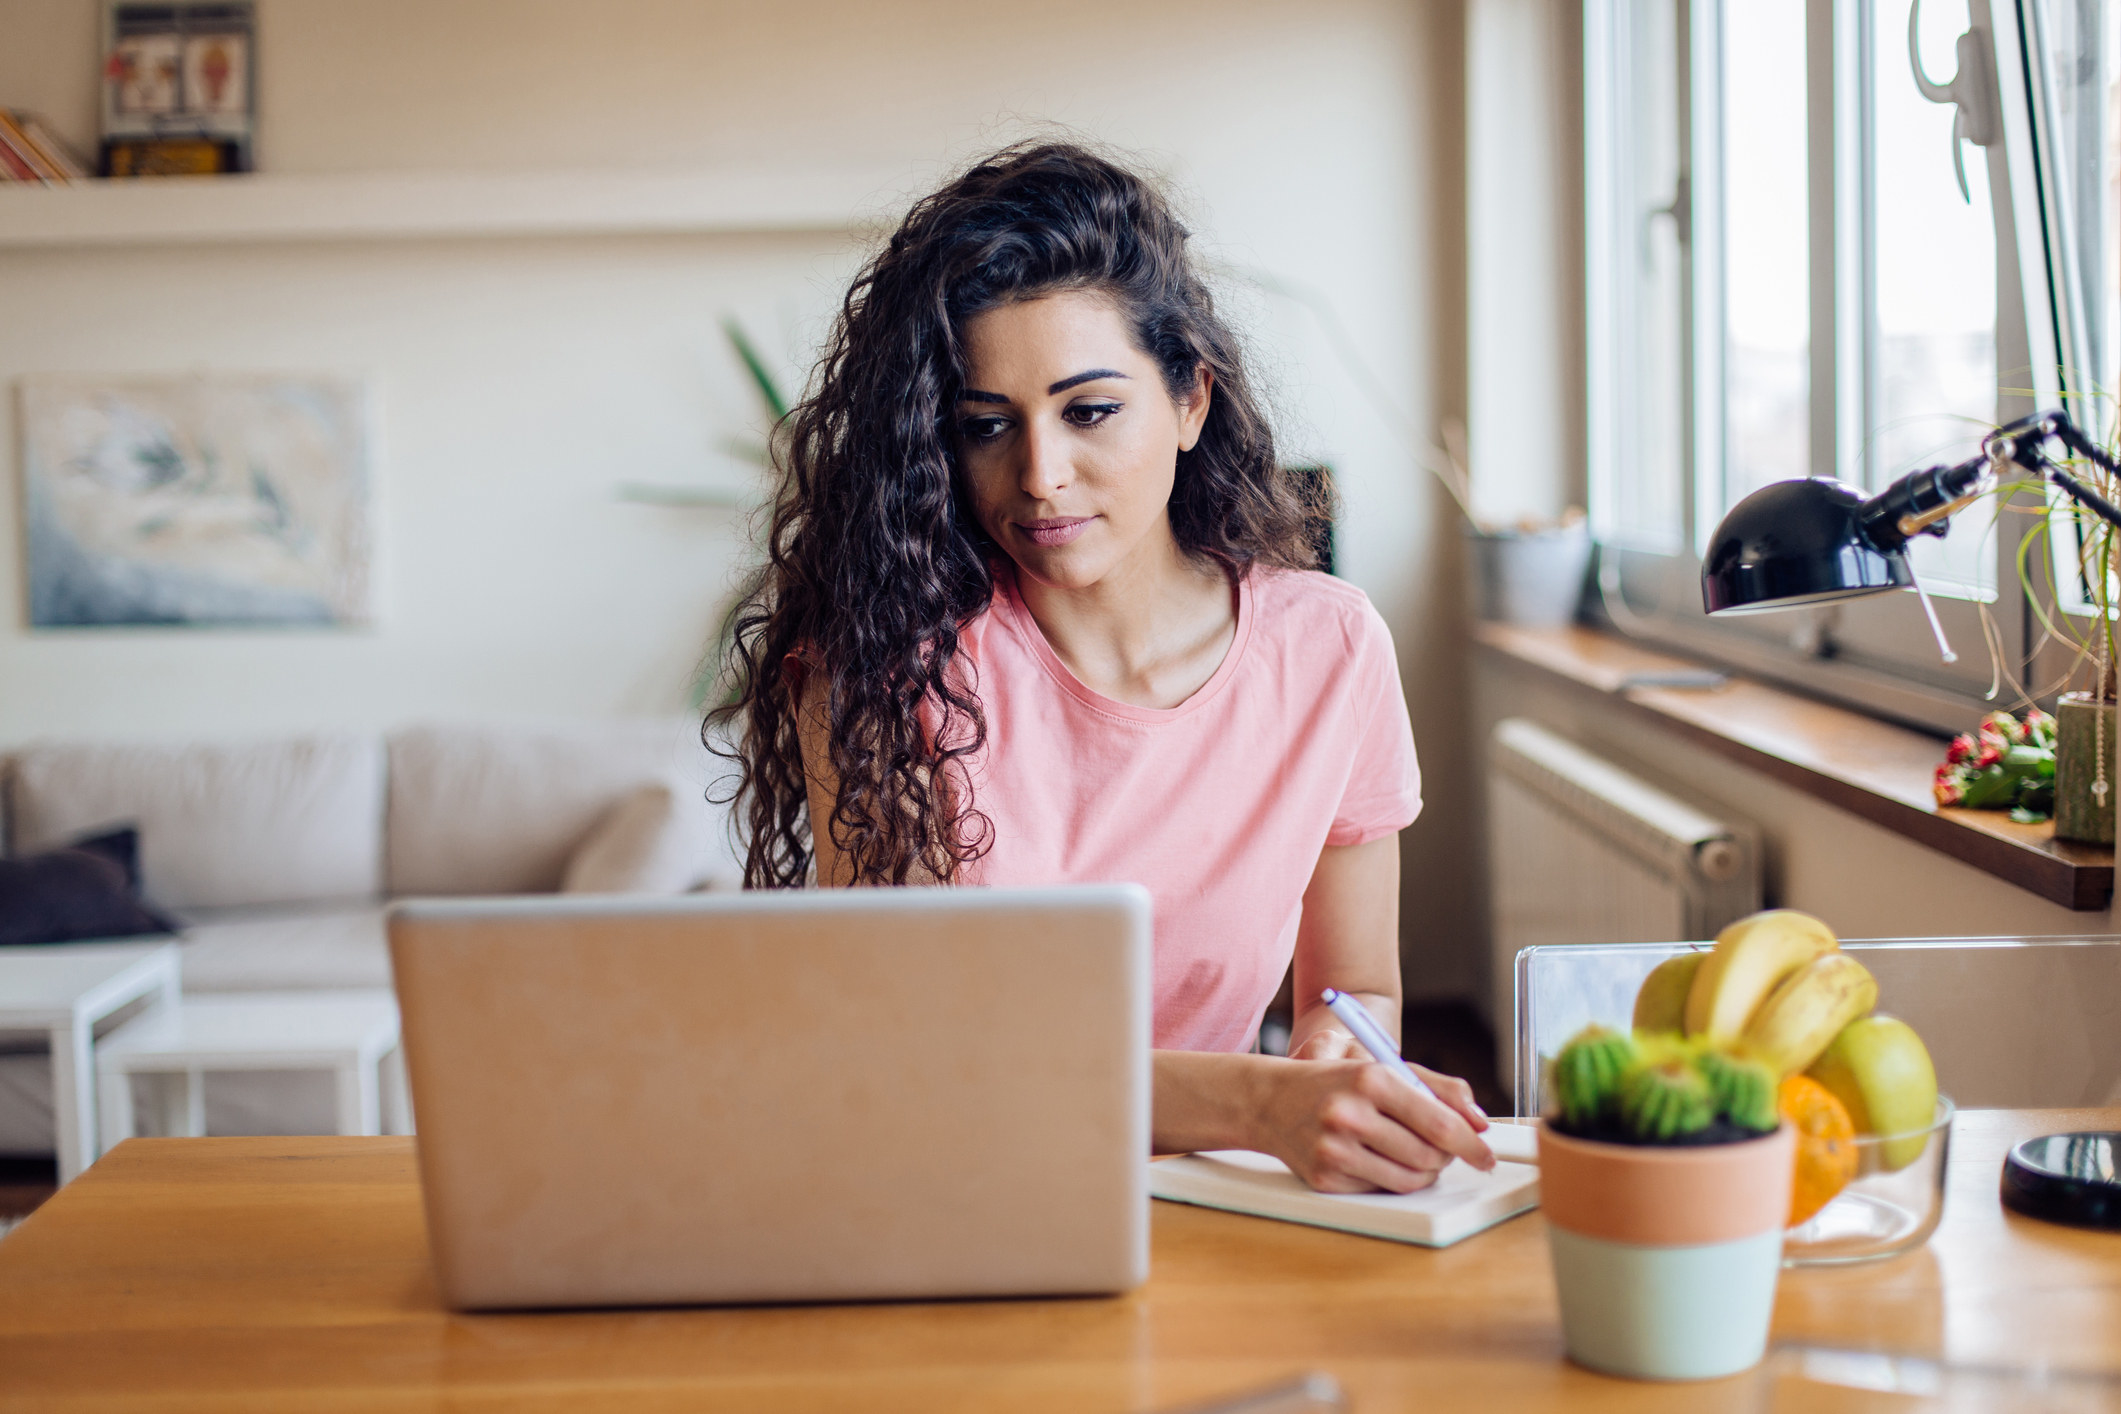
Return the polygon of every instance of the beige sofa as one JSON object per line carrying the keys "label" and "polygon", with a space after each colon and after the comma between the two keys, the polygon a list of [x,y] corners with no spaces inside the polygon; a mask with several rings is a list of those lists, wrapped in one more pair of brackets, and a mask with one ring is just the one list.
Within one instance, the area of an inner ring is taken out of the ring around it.
{"label": "beige sofa", "polygon": [[[109,825],[137,826],[144,898],[186,925],[180,941],[185,994],[389,987],[390,969],[381,916],[386,900],[405,896],[521,894],[558,891],[591,855],[608,861],[612,839],[636,854],[626,888],[659,892],[740,887],[741,869],[722,810],[706,798],[728,767],[700,746],[697,722],[627,720],[551,726],[415,726],[385,735],[330,734],[228,743],[51,743],[23,747],[0,759],[6,852],[18,855],[49,849]],[[230,1075],[207,1083],[209,1133],[327,1132],[331,1102],[322,1076]],[[49,1062],[36,1041],[0,1036],[0,1155],[51,1152]]]}

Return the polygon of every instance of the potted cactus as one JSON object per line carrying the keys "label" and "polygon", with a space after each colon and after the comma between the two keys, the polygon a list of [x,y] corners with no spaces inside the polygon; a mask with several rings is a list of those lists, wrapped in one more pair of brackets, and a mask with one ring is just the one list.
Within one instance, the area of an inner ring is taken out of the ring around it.
{"label": "potted cactus", "polygon": [[1777,1110],[1778,1076],[1769,1065],[1739,1047],[1674,1034],[1637,1036],[1594,1025],[1574,1037],[1555,1058],[1552,1090],[1559,1104],[1540,1129],[1541,1193],[1568,1354],[1580,1364],[1611,1374],[1653,1379],[1702,1379],[1750,1368],[1764,1354],[1790,1201],[1794,1135]]}

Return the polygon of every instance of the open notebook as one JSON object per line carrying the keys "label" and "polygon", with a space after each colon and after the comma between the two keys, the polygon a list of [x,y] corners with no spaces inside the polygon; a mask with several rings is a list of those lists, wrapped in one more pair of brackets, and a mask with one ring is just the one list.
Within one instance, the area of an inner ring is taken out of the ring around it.
{"label": "open notebook", "polygon": [[1432,1187],[1410,1194],[1327,1195],[1309,1189],[1276,1158],[1248,1151],[1215,1151],[1155,1161],[1150,1166],[1150,1193],[1157,1198],[1428,1246],[1444,1247],[1538,1205],[1538,1167],[1502,1161],[1488,1175],[1457,1161],[1446,1167]]}

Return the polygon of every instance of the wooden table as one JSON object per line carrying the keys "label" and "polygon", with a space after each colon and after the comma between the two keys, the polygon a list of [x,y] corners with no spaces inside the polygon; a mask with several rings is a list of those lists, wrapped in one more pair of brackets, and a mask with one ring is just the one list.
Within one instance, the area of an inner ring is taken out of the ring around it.
{"label": "wooden table", "polygon": [[[1338,1376],[1360,1411],[1739,1410],[1752,1401],[1748,1379],[1669,1387],[1606,1379],[1564,1363],[1541,1219],[1531,1214],[1441,1252],[1157,1202],[1150,1286],[1116,1299],[461,1316],[441,1309],[430,1277],[411,1140],[391,1138],[129,1140],[0,1242],[0,1409],[346,1409],[787,1410],[1147,1410],[1233,1392],[1313,1367]],[[1925,1250],[1869,1267],[1785,1273],[1775,1319],[1778,1340],[1881,1348],[1960,1360],[2121,1370],[2121,1235],[2049,1226],[2004,1213],[1996,1198],[2000,1157],[2015,1139],[2060,1129],[2121,1126],[2121,1110],[1966,1112],[1958,1121],[1945,1223]]]}

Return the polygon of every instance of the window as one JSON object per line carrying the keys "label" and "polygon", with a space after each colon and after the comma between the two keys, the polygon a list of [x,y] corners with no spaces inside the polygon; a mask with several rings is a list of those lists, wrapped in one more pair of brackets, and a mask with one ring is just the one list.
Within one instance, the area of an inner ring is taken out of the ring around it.
{"label": "window", "polygon": [[[1962,512],[1944,540],[1919,540],[1911,560],[1958,658],[1945,662],[1914,594],[1890,594],[1744,620],[1707,621],[1698,604],[1698,556],[1723,511],[1759,486],[1798,475],[1831,476],[1873,490],[1910,469],[1971,456],[1989,426],[2061,400],[2110,432],[2117,359],[2115,144],[2121,135],[2119,0],[1585,0],[1586,204],[1591,502],[1607,608],[1620,625],[1932,727],[1961,727],[1993,689],[1991,643],[2015,676],[2029,671],[2039,638],[2017,576],[2026,515]],[[2058,573],[2075,573],[2065,536],[2056,536]]]}
{"label": "window", "polygon": [[1586,150],[1604,155],[1600,181],[1586,184],[1589,323],[1605,346],[1593,349],[1587,363],[1591,434],[1605,438],[1604,451],[1591,457],[1592,497],[1604,539],[1666,553],[1682,550],[1687,534],[1690,411],[1685,401],[1691,203],[1686,176],[1685,24],[1679,6],[1668,4],[1590,5],[1586,13],[1586,49],[1606,62],[1590,64],[1586,77]]}
{"label": "window", "polygon": [[[1956,108],[1926,98],[1911,71],[1905,4],[1867,3],[1865,78],[1870,114],[1866,201],[1874,234],[1869,253],[1864,401],[1866,433],[1858,481],[1874,491],[1909,469],[1964,459],[1998,415],[1996,243],[1985,153],[1970,143],[1953,152]],[[1958,518],[1945,540],[1922,538],[1914,548],[1914,569],[1934,594],[1994,601],[1998,575],[1992,501],[1979,518]],[[1956,73],[1956,39],[1969,25],[1965,0],[1930,0],[1919,8],[1915,48],[1926,74],[1950,78]]]}
{"label": "window", "polygon": [[1807,188],[1805,6],[1792,3],[1749,3],[1739,0],[1722,13],[1721,153],[1722,255],[1723,468],[1717,506],[1726,506],[1768,483],[1806,475],[1809,468],[1809,198]]}

